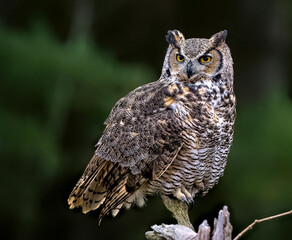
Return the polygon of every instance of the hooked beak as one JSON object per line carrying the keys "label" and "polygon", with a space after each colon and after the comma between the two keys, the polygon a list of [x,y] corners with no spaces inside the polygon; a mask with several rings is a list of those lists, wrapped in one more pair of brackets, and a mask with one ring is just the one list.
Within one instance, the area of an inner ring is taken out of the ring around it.
{"label": "hooked beak", "polygon": [[187,64],[187,77],[190,78],[195,72],[193,68],[193,64],[190,60]]}

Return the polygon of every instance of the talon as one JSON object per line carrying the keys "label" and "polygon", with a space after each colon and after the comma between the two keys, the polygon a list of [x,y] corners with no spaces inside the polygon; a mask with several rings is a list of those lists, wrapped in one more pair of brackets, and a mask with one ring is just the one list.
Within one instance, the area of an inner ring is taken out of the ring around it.
{"label": "talon", "polygon": [[187,199],[189,200],[188,202],[189,204],[188,203],[189,210],[192,210],[194,203],[194,199],[192,198]]}
{"label": "talon", "polygon": [[185,196],[187,199],[188,204],[187,202],[187,204],[189,208],[190,211],[192,209],[194,204],[194,200],[192,196],[188,190],[183,186],[181,188],[182,192]]}
{"label": "talon", "polygon": [[181,199],[188,207],[189,209],[190,207],[190,205],[188,204],[190,204],[187,198],[183,195],[182,194]]}
{"label": "talon", "polygon": [[191,210],[193,208],[194,202],[193,198],[186,198],[184,195],[181,199],[185,204],[186,202],[186,206],[187,205],[189,210]]}
{"label": "talon", "polygon": [[180,190],[180,188],[176,190],[173,194],[174,198],[175,197],[179,200],[183,202],[187,205],[189,210],[191,210],[193,208],[194,202],[193,198],[189,192],[183,187]]}

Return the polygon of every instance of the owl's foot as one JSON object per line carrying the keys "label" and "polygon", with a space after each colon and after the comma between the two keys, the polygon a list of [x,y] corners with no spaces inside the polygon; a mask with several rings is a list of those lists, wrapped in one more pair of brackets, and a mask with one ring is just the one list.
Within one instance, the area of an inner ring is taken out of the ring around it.
{"label": "owl's foot", "polygon": [[190,211],[192,209],[194,204],[194,200],[192,196],[188,190],[183,186],[181,188],[182,193],[186,196],[188,202],[187,206],[188,205]]}
{"label": "owl's foot", "polygon": [[188,206],[189,210],[192,209],[194,202],[194,201],[191,195],[186,189],[183,185],[182,187],[176,190],[173,194],[173,196],[177,198],[178,200],[182,201]]}
{"label": "owl's foot", "polygon": [[194,200],[195,199],[192,198],[188,199],[188,205],[187,203],[189,210],[192,210],[194,204]]}

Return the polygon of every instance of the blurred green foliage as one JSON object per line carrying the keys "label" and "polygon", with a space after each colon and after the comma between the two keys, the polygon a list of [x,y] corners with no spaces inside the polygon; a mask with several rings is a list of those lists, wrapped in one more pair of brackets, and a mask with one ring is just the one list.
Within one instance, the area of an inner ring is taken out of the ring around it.
{"label": "blurred green foliage", "polygon": [[[147,208],[139,209],[134,208],[126,213],[122,212],[116,219],[106,218],[101,227],[97,228],[97,219],[94,212],[84,216],[80,210],[70,211],[67,206],[66,199],[81,174],[94,151],[93,147],[104,129],[102,124],[114,103],[121,97],[139,85],[153,81],[158,78],[149,68],[140,65],[120,63],[111,53],[103,51],[87,38],[77,38],[64,43],[58,42],[46,27],[37,24],[26,32],[0,27],[0,159],[1,181],[2,185],[0,202],[1,210],[1,232],[6,239],[143,239],[143,234],[152,224],[173,221],[159,199],[151,197]],[[292,162],[292,103],[283,90],[277,87],[257,102],[243,104],[239,102],[234,141],[226,171],[218,186],[203,198],[198,198],[190,216],[196,226],[207,217],[210,223],[224,204],[228,205],[231,212],[231,220],[236,234],[256,218],[264,217],[291,209],[292,198],[291,182]],[[258,226],[247,235],[249,239],[284,239],[290,234],[291,216]]]}
{"label": "blurred green foliage", "polygon": [[[224,179],[228,192],[228,200],[230,204],[232,212],[232,220],[237,223],[236,228],[240,226],[241,230],[255,219],[262,218],[286,211],[291,210],[292,196],[292,189],[290,186],[292,178],[291,172],[292,168],[292,129],[290,126],[292,122],[292,102],[285,93],[276,87],[273,92],[266,96],[255,104],[245,105],[238,109],[238,116],[235,131],[235,137]],[[276,220],[255,227],[249,234],[247,239],[287,239],[289,227],[292,223],[292,216]]]}

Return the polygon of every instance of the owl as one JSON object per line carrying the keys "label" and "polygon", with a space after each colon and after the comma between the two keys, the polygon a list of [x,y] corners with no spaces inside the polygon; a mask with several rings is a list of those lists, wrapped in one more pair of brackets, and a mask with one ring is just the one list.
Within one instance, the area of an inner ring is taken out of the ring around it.
{"label": "owl", "polygon": [[230,50],[226,43],[227,30],[219,32],[208,39],[202,38],[185,39],[184,35],[178,30],[168,31],[166,39],[169,44],[164,61],[160,78],[156,81],[137,88],[118,101],[111,111],[109,116],[105,122],[105,129],[96,146],[96,150],[93,156],[80,179],[69,196],[68,203],[71,209],[81,206],[83,214],[99,208],[99,223],[105,215],[111,212],[113,216],[117,215],[121,208],[129,208],[134,204],[143,206],[148,195],[167,195],[191,205],[195,196],[204,195],[215,185],[223,174],[227,158],[233,138],[233,130],[236,113],[233,86],[233,63]]}

